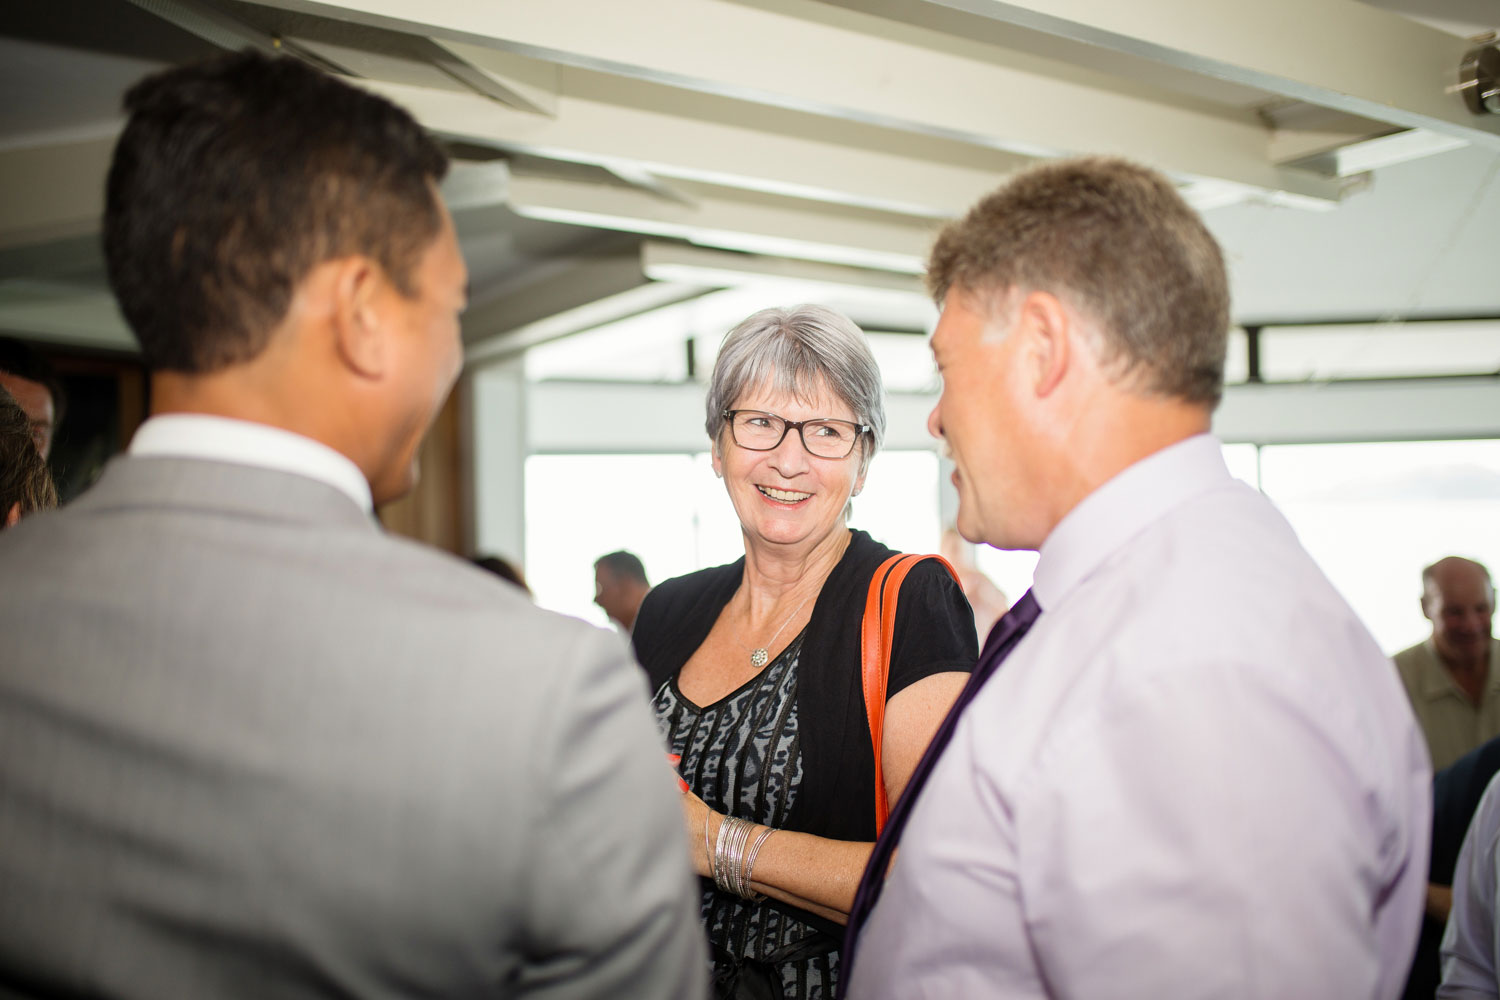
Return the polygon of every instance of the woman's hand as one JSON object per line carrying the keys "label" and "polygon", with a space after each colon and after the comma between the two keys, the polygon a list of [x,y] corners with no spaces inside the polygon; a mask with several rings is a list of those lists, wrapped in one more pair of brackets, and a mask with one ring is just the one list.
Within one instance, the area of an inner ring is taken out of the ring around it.
{"label": "woman's hand", "polygon": [[[756,890],[843,924],[873,844],[830,840],[806,834],[777,831],[765,844],[755,866],[752,884]],[[713,878],[712,857],[719,829],[726,816],[711,809],[691,789],[681,793],[684,823],[695,871],[700,877]]]}
{"label": "woman's hand", "polygon": [[[681,755],[669,753],[666,758],[675,770],[679,766],[681,761]],[[688,791],[689,787],[685,780],[681,778],[680,773],[677,773],[676,779],[679,791],[684,792]]]}

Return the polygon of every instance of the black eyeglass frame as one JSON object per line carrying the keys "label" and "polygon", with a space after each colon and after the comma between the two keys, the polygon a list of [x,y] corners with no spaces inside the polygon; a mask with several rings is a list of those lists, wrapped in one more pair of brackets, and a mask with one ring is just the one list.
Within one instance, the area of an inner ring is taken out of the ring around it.
{"label": "black eyeglass frame", "polygon": [[[835,418],[812,418],[802,421],[792,421],[773,412],[750,409],[725,409],[720,415],[728,422],[731,439],[736,446],[746,450],[761,452],[773,451],[780,446],[789,432],[794,428],[805,451],[814,457],[841,460],[850,456],[863,436],[872,432],[871,425]],[[816,423],[821,424],[830,423],[841,424],[855,428],[856,433],[847,451],[841,456],[826,456],[817,454],[808,445],[803,432],[805,425]],[[739,442],[734,430],[734,418],[741,413],[757,414],[783,421],[783,432],[772,446],[761,448],[747,446]]]}

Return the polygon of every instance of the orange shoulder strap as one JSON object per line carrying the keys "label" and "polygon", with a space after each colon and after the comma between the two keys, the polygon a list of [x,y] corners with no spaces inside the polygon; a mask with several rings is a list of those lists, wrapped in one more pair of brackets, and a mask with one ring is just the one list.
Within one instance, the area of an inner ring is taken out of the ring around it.
{"label": "orange shoulder strap", "polygon": [[889,815],[889,803],[883,776],[882,746],[886,696],[898,595],[905,577],[916,564],[927,559],[937,560],[957,581],[957,575],[950,564],[940,556],[905,553],[892,556],[882,563],[871,580],[861,627],[862,685],[868,723],[874,755],[876,831],[878,837]]}

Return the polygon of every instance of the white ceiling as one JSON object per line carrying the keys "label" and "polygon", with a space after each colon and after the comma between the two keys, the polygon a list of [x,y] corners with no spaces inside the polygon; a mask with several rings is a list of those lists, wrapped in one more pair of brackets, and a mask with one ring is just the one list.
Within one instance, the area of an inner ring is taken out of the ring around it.
{"label": "white ceiling", "polygon": [[536,373],[569,375],[569,359],[636,358],[645,378],[677,376],[646,357],[643,345],[713,339],[750,308],[796,297],[834,302],[871,329],[921,331],[933,316],[916,275],[935,227],[1034,156],[1096,152],[1131,155],[1167,170],[1204,214],[1230,259],[1237,319],[1251,323],[1500,315],[1494,234],[1500,231],[1500,116],[1470,116],[1452,87],[1469,35],[1500,25],[1496,0],[1278,0],[1210,8],[1177,0],[662,0],[476,4],[459,0],[149,0],[56,0],[8,11],[0,37],[0,328],[35,337],[128,349],[130,339],[110,306],[96,244],[102,180],[124,87],[148,70],[246,44],[303,54],[403,103],[452,144],[456,170],[447,188],[475,283],[465,334],[476,362],[554,343],[530,360]]}

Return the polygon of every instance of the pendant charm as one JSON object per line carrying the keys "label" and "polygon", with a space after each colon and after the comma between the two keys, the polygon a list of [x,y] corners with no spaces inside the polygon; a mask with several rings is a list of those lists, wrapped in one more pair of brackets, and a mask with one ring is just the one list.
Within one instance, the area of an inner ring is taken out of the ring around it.
{"label": "pendant charm", "polygon": [[753,667],[760,668],[764,666],[768,660],[768,653],[766,648],[762,647],[752,651],[750,655],[750,662]]}

